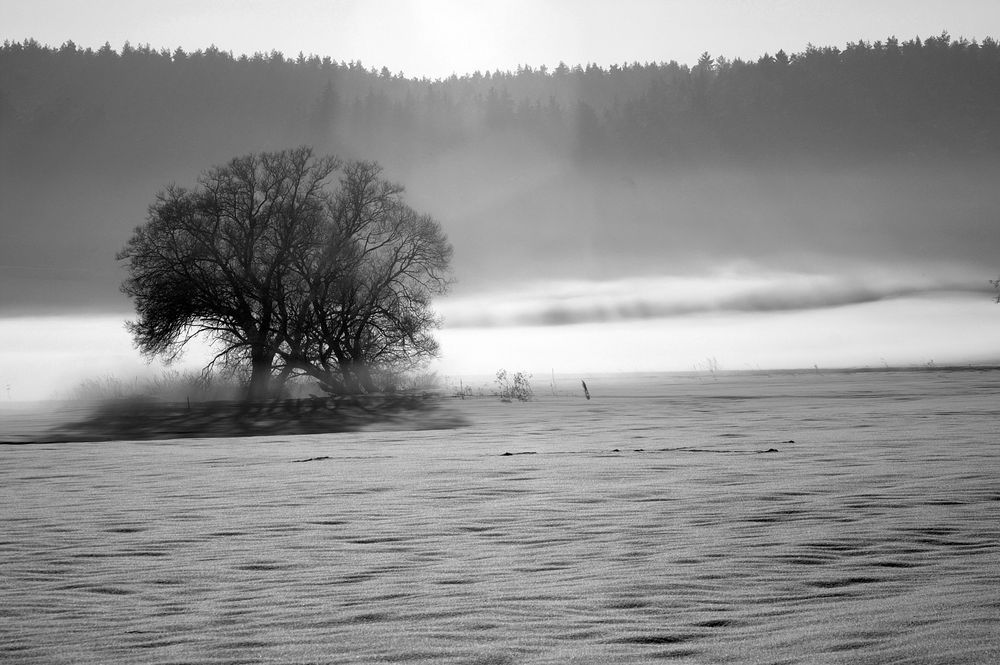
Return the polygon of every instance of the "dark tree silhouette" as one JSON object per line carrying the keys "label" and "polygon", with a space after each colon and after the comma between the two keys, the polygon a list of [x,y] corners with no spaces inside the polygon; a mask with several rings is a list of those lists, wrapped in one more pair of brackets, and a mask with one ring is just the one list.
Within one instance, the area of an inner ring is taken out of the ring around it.
{"label": "dark tree silhouette", "polygon": [[148,355],[176,356],[193,337],[205,336],[221,347],[212,361],[249,369],[248,398],[262,399],[294,374],[309,374],[335,390],[372,390],[371,367],[392,367],[426,358],[437,350],[428,331],[437,323],[429,308],[431,295],[445,291],[451,248],[436,221],[416,214],[401,202],[402,187],[381,180],[378,165],[363,162],[344,165],[334,157],[317,157],[309,147],[249,155],[207,171],[193,191],[172,186],[157,196],[146,223],[139,227],[117,258],[127,262],[129,274],[121,289],[135,301],[138,319],[127,324],[139,349]]}
{"label": "dark tree silhouette", "polygon": [[328,390],[339,392],[369,391],[375,387],[371,372],[372,368],[401,371],[437,353],[437,343],[429,333],[439,322],[430,308],[432,296],[447,290],[452,249],[438,223],[428,216],[418,214],[402,201],[403,187],[382,179],[380,166],[372,162],[352,162],[345,167],[341,185],[330,207],[330,218],[324,230],[328,235],[296,258],[294,268],[296,279],[285,283],[290,287],[279,299],[284,326],[279,353],[283,376],[299,371],[319,379]]}

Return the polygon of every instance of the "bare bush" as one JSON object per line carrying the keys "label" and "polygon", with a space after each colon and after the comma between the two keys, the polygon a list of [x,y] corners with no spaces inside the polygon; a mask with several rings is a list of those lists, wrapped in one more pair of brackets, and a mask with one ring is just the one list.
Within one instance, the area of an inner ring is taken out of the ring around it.
{"label": "bare bush", "polygon": [[136,377],[129,381],[110,375],[98,378],[88,378],[69,390],[67,397],[71,400],[84,401],[107,401],[143,398],[168,402],[230,400],[238,398],[243,390],[241,382],[236,378],[218,372],[182,371],[170,369],[163,371],[160,375],[143,379]]}
{"label": "bare bush", "polygon": [[534,396],[532,388],[529,381],[532,375],[521,372],[516,372],[510,375],[505,369],[501,369],[497,372],[495,381],[498,386],[498,391],[501,401],[508,402],[515,400],[522,401],[530,401]]}

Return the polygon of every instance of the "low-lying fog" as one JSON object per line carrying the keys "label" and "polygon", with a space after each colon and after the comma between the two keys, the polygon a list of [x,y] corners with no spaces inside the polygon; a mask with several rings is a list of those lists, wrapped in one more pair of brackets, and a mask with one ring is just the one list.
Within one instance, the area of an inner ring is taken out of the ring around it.
{"label": "low-lying fog", "polygon": [[[726,368],[784,367],[985,362],[994,357],[991,342],[1000,326],[1000,311],[991,303],[992,248],[1000,245],[1000,230],[987,211],[1000,208],[1000,192],[991,185],[993,173],[915,168],[826,171],[817,168],[700,170],[590,171],[540,158],[520,169],[511,161],[468,154],[447,156],[423,169],[398,168],[412,204],[440,219],[455,246],[455,286],[436,306],[443,317],[441,371],[451,374],[490,372],[503,365],[533,371],[686,370],[711,357]],[[40,246],[41,261],[61,267],[46,272],[6,266],[3,286],[5,310],[22,316],[0,322],[5,383],[13,400],[51,397],[85,374],[147,372],[120,325],[130,315],[128,303],[114,291],[122,275],[112,253],[141,218],[143,187],[131,187],[122,199],[83,198],[73,215],[69,199],[46,199],[35,210],[43,222],[23,235],[50,233],[53,240]],[[205,355],[194,349],[187,360],[195,366]],[[85,233],[90,223],[104,232]],[[88,190],[114,186],[106,181]]]}

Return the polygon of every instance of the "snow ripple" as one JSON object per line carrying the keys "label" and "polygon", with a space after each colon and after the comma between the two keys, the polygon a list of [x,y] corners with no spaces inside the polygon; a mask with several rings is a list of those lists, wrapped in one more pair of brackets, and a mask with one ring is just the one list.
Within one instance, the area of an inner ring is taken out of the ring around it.
{"label": "snow ripple", "polygon": [[0,660],[12,663],[350,662],[467,663],[855,663],[1000,662],[1000,452],[996,432],[996,373],[885,374],[880,375],[744,377],[690,385],[659,383],[656,377],[615,392],[588,378],[596,398],[548,397],[523,406],[476,399],[455,404],[475,425],[442,432],[336,434],[294,437],[0,447]]}

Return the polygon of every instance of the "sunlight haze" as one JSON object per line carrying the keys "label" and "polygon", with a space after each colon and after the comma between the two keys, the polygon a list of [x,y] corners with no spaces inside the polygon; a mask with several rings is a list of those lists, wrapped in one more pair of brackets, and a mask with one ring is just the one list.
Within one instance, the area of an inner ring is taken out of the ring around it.
{"label": "sunlight haze", "polygon": [[213,45],[237,55],[278,50],[291,57],[314,54],[416,77],[439,78],[476,71],[513,70],[522,65],[555,67],[558,63],[611,65],[635,62],[676,62],[693,65],[704,51],[715,57],[754,59],[765,53],[802,51],[808,44],[842,46],[850,41],[937,35],[943,31],[970,39],[987,37],[1000,22],[1000,5],[989,0],[845,0],[837,3],[814,0],[624,0],[613,2],[586,0],[511,1],[405,0],[345,1],[341,0],[136,2],[128,0],[100,0],[84,3],[68,0],[5,2],[0,30],[4,39],[21,40],[29,37],[56,46],[68,40],[97,49],[107,41],[116,49],[126,43],[192,51]]}

